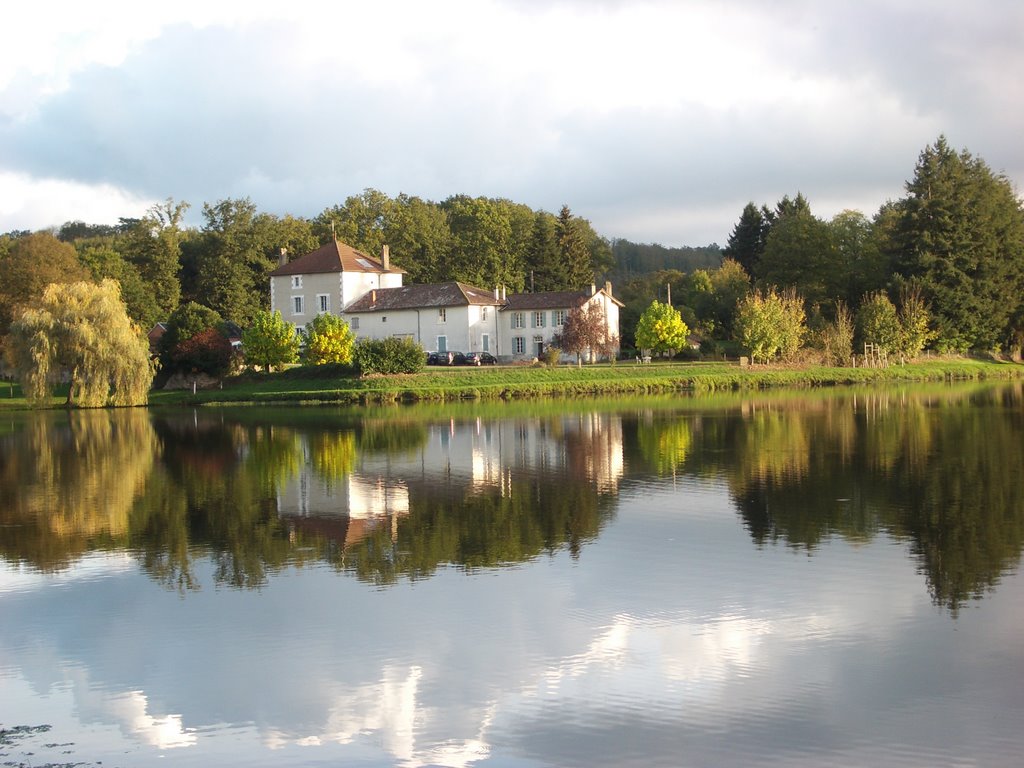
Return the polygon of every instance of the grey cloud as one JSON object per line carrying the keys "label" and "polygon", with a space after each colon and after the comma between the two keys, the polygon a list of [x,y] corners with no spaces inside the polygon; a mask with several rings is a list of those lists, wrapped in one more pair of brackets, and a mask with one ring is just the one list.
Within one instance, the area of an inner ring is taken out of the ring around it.
{"label": "grey cloud", "polygon": [[[738,104],[726,111],[686,103],[682,85],[679,108],[552,116],[533,95],[535,82],[496,88],[458,61],[424,43],[413,55],[420,68],[403,84],[370,86],[333,67],[300,74],[289,64],[303,42],[288,26],[252,25],[233,29],[172,27],[116,68],[95,67],[75,77],[69,90],[50,99],[32,119],[0,125],[0,156],[5,169],[87,183],[109,183],[141,196],[184,199],[193,203],[249,195],[263,210],[309,216],[369,186],[438,200],[457,193],[503,196],[552,211],[565,202],[607,236],[693,245],[725,240],[745,201],[770,202],[799,190],[811,199],[862,201],[889,189],[874,205],[900,193],[920,150],[944,131],[954,146],[966,146],[1015,179],[1024,178],[1024,155],[1017,140],[1024,125],[1024,111],[1008,98],[1021,56],[1011,44],[1023,12],[992,3],[968,14],[947,3],[932,11],[885,4],[827,6],[793,2],[765,15],[766,36],[775,28],[789,30],[779,52],[808,73],[832,77],[850,100],[837,110],[796,112],[789,106]],[[639,221],[653,210],[678,210],[680,223],[657,230],[608,231],[598,216],[610,211],[615,222]],[[734,212],[699,229],[684,223],[687,209],[727,210]],[[738,3],[732,12],[763,13],[762,6]]]}

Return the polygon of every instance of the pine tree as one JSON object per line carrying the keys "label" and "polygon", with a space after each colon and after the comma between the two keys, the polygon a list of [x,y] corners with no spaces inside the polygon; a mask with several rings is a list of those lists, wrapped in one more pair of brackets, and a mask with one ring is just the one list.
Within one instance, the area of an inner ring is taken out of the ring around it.
{"label": "pine tree", "polygon": [[940,348],[964,350],[970,347],[992,349],[1007,343],[1012,333],[1012,317],[1024,290],[1024,212],[1007,177],[993,173],[984,162],[965,150],[957,154],[941,136],[933,146],[926,147],[919,157],[914,177],[907,185],[908,196],[901,204],[897,238],[896,268],[904,277],[917,278],[933,314]]}
{"label": "pine tree", "polygon": [[764,250],[767,233],[767,227],[765,219],[762,213],[751,201],[744,208],[740,218],[729,237],[726,247],[723,251],[723,255],[734,260],[752,277],[756,274]]}

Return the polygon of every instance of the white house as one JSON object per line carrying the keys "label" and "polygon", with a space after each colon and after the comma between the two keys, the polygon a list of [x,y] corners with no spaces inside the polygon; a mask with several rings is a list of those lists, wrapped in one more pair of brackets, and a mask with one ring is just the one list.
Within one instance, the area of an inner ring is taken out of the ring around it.
{"label": "white house", "polygon": [[283,264],[270,273],[271,311],[280,311],[283,318],[301,329],[319,313],[341,314],[347,305],[370,291],[402,286],[404,270],[391,267],[388,249],[386,245],[379,260],[335,240],[310,253]]}
{"label": "white house", "polygon": [[502,311],[500,346],[511,360],[530,359],[541,356],[544,348],[551,344],[555,336],[561,333],[566,319],[570,311],[591,304],[599,306],[603,311],[609,337],[617,340],[619,336],[619,310],[624,304],[612,295],[611,283],[606,282],[604,288],[599,290],[592,284],[589,290],[574,291],[525,293],[509,295]]}
{"label": "white house", "polygon": [[491,292],[455,281],[438,284],[427,284],[371,290],[348,305],[342,314],[358,337],[379,339],[393,336],[411,338],[426,349],[439,351],[489,352],[497,356],[504,353],[498,346],[498,311],[504,304],[497,290]]}
{"label": "white house", "polygon": [[330,313],[344,317],[358,338],[406,337],[415,341],[428,351],[489,352],[504,361],[529,360],[539,356],[561,330],[570,311],[592,303],[602,308],[610,337],[619,338],[619,309],[624,305],[612,295],[610,282],[599,290],[592,284],[589,290],[514,294],[506,296],[504,289],[487,290],[459,282],[402,286],[404,270],[392,267],[387,245],[379,260],[336,241],[280,266],[270,273],[271,307],[300,330],[318,314]]}

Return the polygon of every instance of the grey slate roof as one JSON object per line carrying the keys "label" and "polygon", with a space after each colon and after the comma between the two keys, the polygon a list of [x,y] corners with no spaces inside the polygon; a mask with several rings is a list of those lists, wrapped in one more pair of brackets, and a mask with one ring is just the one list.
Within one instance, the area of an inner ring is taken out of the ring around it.
{"label": "grey slate roof", "polygon": [[[507,298],[507,302],[501,311],[526,311],[556,309],[570,309],[579,307],[586,303],[593,295],[589,290],[579,290],[575,291],[551,291],[532,293],[511,294]],[[622,302],[610,295],[610,299],[619,306],[623,306]],[[596,293],[605,293],[602,289]]]}
{"label": "grey slate roof", "polygon": [[500,306],[503,302],[495,298],[493,292],[462,283],[453,281],[447,283],[415,285],[371,290],[344,308],[345,313],[388,311],[407,309],[434,308],[475,305]]}

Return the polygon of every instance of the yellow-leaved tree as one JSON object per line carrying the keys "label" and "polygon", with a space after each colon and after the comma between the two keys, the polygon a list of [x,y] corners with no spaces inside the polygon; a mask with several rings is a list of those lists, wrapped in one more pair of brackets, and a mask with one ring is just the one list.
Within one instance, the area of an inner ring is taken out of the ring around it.
{"label": "yellow-leaved tree", "polygon": [[98,284],[83,282],[50,285],[44,290],[42,298],[25,309],[12,324],[5,349],[11,365],[19,374],[26,397],[33,405],[45,405],[48,401],[54,384],[66,375],[70,385],[66,405],[82,407],[145,405],[154,373],[145,335],[129,318],[116,281],[107,279]]}
{"label": "yellow-leaved tree", "polygon": [[355,337],[347,322],[338,316],[323,312],[306,325],[305,356],[307,363],[312,365],[339,364],[351,365],[353,358]]}

